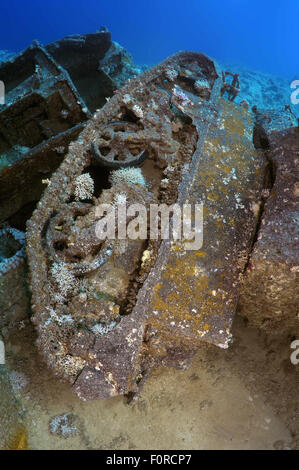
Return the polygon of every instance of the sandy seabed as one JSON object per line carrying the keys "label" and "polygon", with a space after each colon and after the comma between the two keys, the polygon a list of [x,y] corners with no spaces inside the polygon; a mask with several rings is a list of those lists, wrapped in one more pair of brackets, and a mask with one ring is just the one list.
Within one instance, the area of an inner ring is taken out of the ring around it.
{"label": "sandy seabed", "polygon": [[48,370],[36,348],[34,328],[29,324],[20,329],[10,331],[6,341],[7,361],[15,391],[23,406],[25,423],[27,428],[29,449],[103,449],[107,450],[144,449],[260,449],[299,448],[298,365],[293,365],[290,360],[290,337],[268,338],[261,332],[248,328],[243,319],[236,317],[233,330],[234,342],[228,350],[221,350],[213,346],[203,345],[193,361],[191,366],[187,371],[162,368],[154,370],[137,399],[129,406],[123,397],[85,403],[79,400],[71,391],[69,386],[61,382]]}

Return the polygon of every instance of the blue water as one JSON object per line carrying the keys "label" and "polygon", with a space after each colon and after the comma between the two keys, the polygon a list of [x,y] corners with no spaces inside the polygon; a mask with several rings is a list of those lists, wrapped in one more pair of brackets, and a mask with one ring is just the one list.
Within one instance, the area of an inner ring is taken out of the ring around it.
{"label": "blue water", "polygon": [[299,68],[298,38],[299,0],[133,0],[48,0],[48,2],[40,0],[2,0],[0,8],[1,16],[0,49],[19,51],[25,48],[35,38],[45,44],[69,34],[92,32],[105,24],[112,33],[112,38],[129,50],[137,63],[152,64],[164,59],[170,54],[183,49],[201,51],[221,61],[241,63],[251,68],[291,78],[298,78]]}

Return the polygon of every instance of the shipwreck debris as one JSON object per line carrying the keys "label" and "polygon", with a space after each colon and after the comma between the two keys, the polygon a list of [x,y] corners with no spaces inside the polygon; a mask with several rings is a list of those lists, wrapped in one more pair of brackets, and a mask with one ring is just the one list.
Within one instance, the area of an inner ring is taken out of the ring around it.
{"label": "shipwreck debris", "polygon": [[[75,392],[83,401],[136,392],[151,367],[159,363],[185,368],[203,340],[225,348],[231,339],[230,328],[236,307],[240,279],[248,258],[257,221],[257,214],[252,208],[260,201],[266,161],[252,144],[254,120],[248,111],[220,98],[222,82],[212,60],[202,54],[183,52],[175,55],[130,82],[107,102],[86,125],[76,141],[70,144],[68,153],[53,177],[27,226],[27,251],[31,277],[33,319],[38,333],[38,346],[54,373],[70,382]],[[142,203],[147,209],[151,203],[204,203],[204,243],[201,249],[187,250],[184,241],[175,244],[169,240],[101,240],[96,237],[97,209],[102,203],[117,204]],[[93,200],[74,201],[74,183],[79,176],[88,173],[94,180]],[[141,164],[141,169],[129,168],[114,170],[109,163]]]}
{"label": "shipwreck debris", "polygon": [[25,234],[15,229],[7,227],[0,230],[0,328],[11,326],[18,321],[23,320],[28,315],[29,307],[29,300],[24,280],[25,274]]}
{"label": "shipwreck debris", "polygon": [[[99,164],[107,168],[114,169],[124,168],[132,166],[138,166],[142,164],[149,155],[149,151],[146,149],[142,149],[142,142],[144,145],[144,137],[139,133],[140,129],[137,124],[119,121],[110,123],[99,130],[100,139],[96,142],[92,142],[91,147],[93,156]],[[126,145],[128,141],[130,141],[130,145]],[[141,148],[138,148],[140,145],[141,140]]]}
{"label": "shipwreck debris", "polygon": [[[90,114],[72,82],[67,72],[58,65],[42,45],[35,41],[28,49],[1,65],[0,70],[1,79],[5,81],[6,87],[6,104],[0,107],[0,154],[2,162],[2,170],[0,174],[0,220],[7,220],[20,228],[24,228],[24,223],[10,219],[18,213],[22,207],[27,206],[30,212],[30,206],[38,201],[43,189],[42,177],[50,176],[61,162],[68,146],[69,142],[75,138],[82,127],[77,127],[88,118]],[[7,166],[3,165],[3,161],[7,161]]]}
{"label": "shipwreck debris", "polygon": [[284,332],[294,335],[299,335],[298,301],[299,295],[298,281],[299,263],[298,248],[299,236],[298,203],[299,192],[298,183],[298,167],[299,135],[298,128],[293,127],[282,131],[267,132],[268,144],[267,156],[269,163],[269,175],[265,202],[261,216],[260,226],[242,285],[238,309],[240,314],[246,317],[251,325],[262,329],[272,334],[280,334]]}
{"label": "shipwreck debris", "polygon": [[124,81],[141,72],[133,63],[128,53],[116,43],[112,41],[110,32],[104,30],[97,33],[91,34],[68,36],[45,47],[36,41],[24,51],[0,64],[0,78],[6,85],[5,105],[0,107],[0,222],[5,221],[21,230],[25,229],[25,222],[30,216],[44,189],[42,181],[50,177],[60,164],[67,152],[70,142],[75,140],[83,128],[86,121],[98,109],[102,107]]}
{"label": "shipwreck debris", "polygon": [[99,69],[99,64],[105,57],[112,45],[111,33],[107,31],[97,33],[67,36],[46,46],[47,52],[52,56],[56,63],[66,71],[89,112],[93,113],[104,105],[107,97],[112,96],[116,86],[112,79],[104,72]]}
{"label": "shipwreck debris", "polygon": [[1,398],[0,403],[0,414],[1,418],[0,435],[0,450],[27,450],[27,432],[23,422],[23,411],[21,406],[14,393],[10,380],[8,371],[5,365],[0,365],[0,394]]}
{"label": "shipwreck debris", "polygon": [[[238,94],[239,94],[240,90],[239,74],[238,73],[234,73],[227,71],[223,72],[222,70],[222,80],[223,84],[221,90],[221,96],[227,96],[228,100],[233,101],[234,101]],[[226,82],[228,77],[229,77],[233,80],[230,82]]]}

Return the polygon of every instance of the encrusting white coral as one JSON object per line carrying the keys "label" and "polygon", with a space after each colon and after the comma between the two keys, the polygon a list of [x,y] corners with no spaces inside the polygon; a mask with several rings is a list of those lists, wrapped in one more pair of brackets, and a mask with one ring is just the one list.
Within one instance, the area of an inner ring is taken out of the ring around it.
{"label": "encrusting white coral", "polygon": [[114,197],[114,204],[118,205],[122,205],[126,204],[127,200],[127,196],[125,192],[123,192],[116,194]]}
{"label": "encrusting white coral", "polygon": [[146,182],[144,178],[140,169],[138,168],[123,168],[125,169],[120,169],[112,172],[109,179],[110,183],[113,185],[121,184],[121,183],[137,185],[146,186]]}
{"label": "encrusting white coral", "polygon": [[94,334],[99,335],[101,336],[106,334],[113,330],[117,323],[113,321],[108,325],[97,324],[92,327],[91,330],[92,330]]}
{"label": "encrusting white coral", "polygon": [[204,88],[210,89],[210,85],[208,81],[209,80],[204,79],[198,79],[194,84],[194,86],[197,91],[201,91]]}
{"label": "encrusting white coral", "polygon": [[75,277],[68,269],[65,264],[66,263],[54,263],[51,269],[51,274],[58,285],[60,292],[60,294],[64,296],[68,294],[72,289],[73,291],[75,284],[76,286],[77,281]]}
{"label": "encrusting white coral", "polygon": [[135,104],[132,108],[132,109],[134,113],[137,117],[142,118],[144,117],[144,114],[142,109],[139,105]]}
{"label": "encrusting white coral", "polygon": [[94,182],[89,173],[85,173],[80,175],[75,179],[75,185],[74,194],[77,201],[82,200],[90,199],[93,195],[94,191]]}
{"label": "encrusting white coral", "polygon": [[177,78],[178,74],[178,72],[173,68],[171,67],[166,70],[166,74],[167,78],[171,81],[173,81]]}

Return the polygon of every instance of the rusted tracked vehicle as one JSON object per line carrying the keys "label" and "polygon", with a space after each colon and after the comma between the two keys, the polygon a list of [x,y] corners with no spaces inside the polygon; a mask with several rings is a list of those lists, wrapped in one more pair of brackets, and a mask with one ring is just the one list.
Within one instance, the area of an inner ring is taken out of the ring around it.
{"label": "rusted tracked vehicle", "polygon": [[[237,304],[239,283],[246,266],[257,226],[266,163],[262,153],[253,147],[254,119],[248,111],[220,97],[222,82],[212,60],[202,54],[180,52],[130,82],[109,101],[88,123],[75,142],[70,144],[68,154],[53,177],[27,226],[27,251],[31,277],[33,319],[38,333],[38,345],[53,373],[70,381],[75,392],[83,401],[137,392],[150,368],[158,364],[186,368],[203,340],[226,349],[231,338],[231,326]],[[97,207],[102,203],[120,204],[125,194],[127,202],[143,203],[147,208],[153,202],[188,204],[203,203],[203,246],[196,250],[186,250],[184,244],[166,240],[100,240],[96,237]]]}

